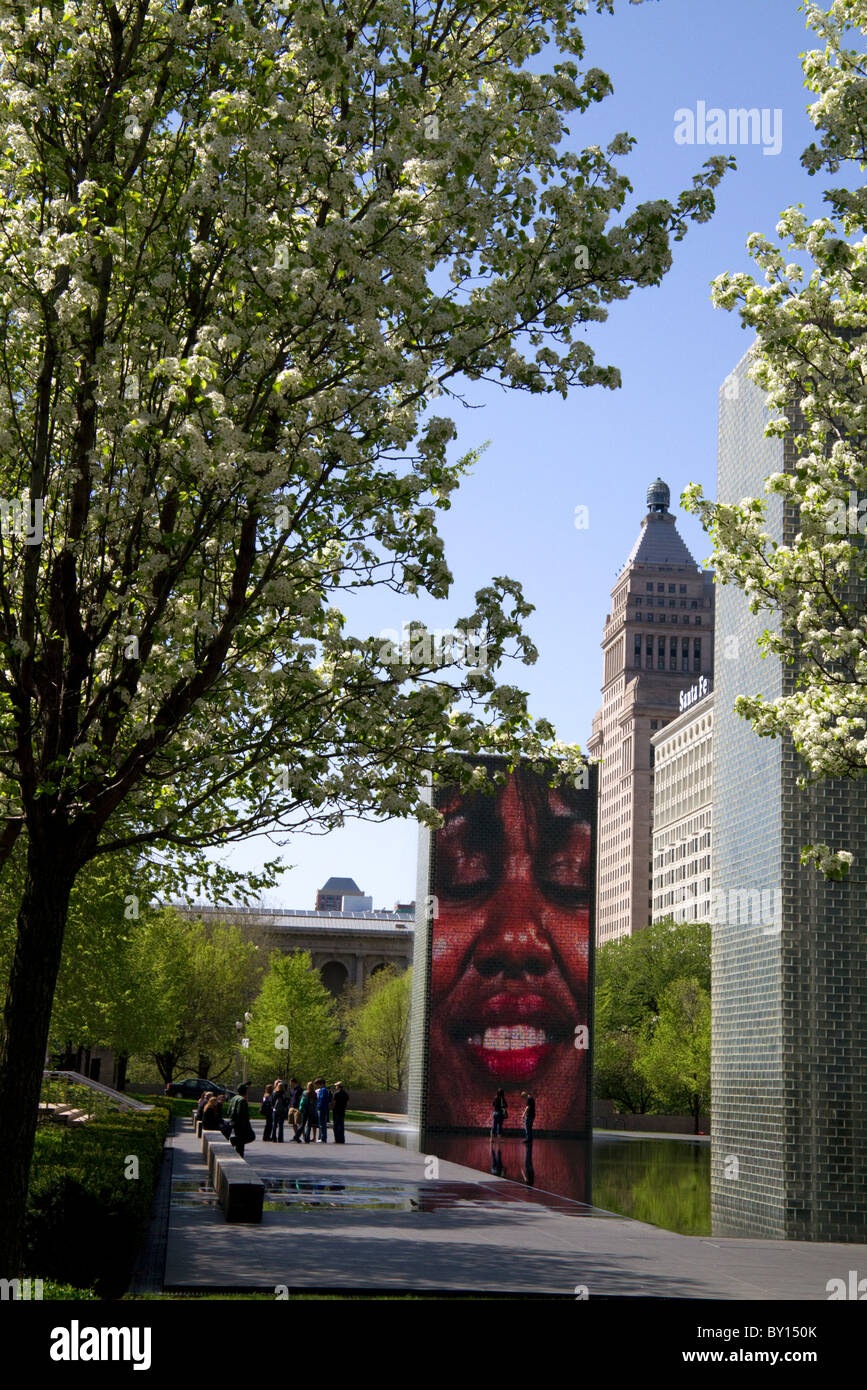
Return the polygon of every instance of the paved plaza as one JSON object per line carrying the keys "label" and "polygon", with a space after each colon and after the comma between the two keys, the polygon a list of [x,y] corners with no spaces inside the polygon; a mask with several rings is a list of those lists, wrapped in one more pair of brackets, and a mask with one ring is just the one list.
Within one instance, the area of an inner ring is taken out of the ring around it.
{"label": "paved plaza", "polygon": [[166,1290],[359,1290],[579,1296],[582,1288],[590,1298],[620,1296],[686,1299],[827,1300],[827,1281],[867,1267],[867,1247],[682,1236],[440,1159],[435,1177],[425,1155],[347,1130],[346,1144],[264,1144],[259,1137],[245,1155],[268,1188],[262,1225],[227,1225],[209,1187],[200,1147],[189,1121],[183,1120],[172,1138],[172,1186],[164,1280]]}

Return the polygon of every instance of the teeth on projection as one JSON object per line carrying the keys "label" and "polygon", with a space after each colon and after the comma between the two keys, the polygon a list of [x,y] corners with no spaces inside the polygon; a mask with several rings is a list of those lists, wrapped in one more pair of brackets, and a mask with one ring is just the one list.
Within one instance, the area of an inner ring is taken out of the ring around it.
{"label": "teeth on projection", "polygon": [[[481,1044],[485,1049],[498,1051],[517,1050],[541,1046],[547,1043],[548,1037],[545,1030],[522,1024],[511,1026],[500,1026],[486,1029]],[[471,1041],[477,1043],[475,1036]]]}

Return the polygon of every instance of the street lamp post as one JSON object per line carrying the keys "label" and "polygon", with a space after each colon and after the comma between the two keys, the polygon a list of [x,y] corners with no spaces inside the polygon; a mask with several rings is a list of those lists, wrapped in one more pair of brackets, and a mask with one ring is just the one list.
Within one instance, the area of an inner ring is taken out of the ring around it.
{"label": "street lamp post", "polygon": [[[244,1050],[243,1055],[243,1069],[242,1082],[247,1083],[247,1067],[248,1061],[249,1037],[245,1036],[241,1038],[241,1046]],[[244,1017],[244,1024],[248,1023],[252,1016],[250,1012],[245,1012]]]}
{"label": "street lamp post", "polygon": [[239,1020],[235,1022],[238,1045],[236,1048],[235,1067],[235,1090],[239,1086],[241,1067],[240,1055],[241,1035],[243,1028],[243,1022]]}

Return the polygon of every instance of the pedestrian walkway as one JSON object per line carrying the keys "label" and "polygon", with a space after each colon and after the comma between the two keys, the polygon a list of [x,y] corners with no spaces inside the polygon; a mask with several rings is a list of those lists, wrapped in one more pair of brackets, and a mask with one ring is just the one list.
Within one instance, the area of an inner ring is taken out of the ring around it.
{"label": "pedestrian walkway", "polygon": [[681,1236],[576,1202],[348,1131],[346,1144],[264,1144],[259,1136],[245,1156],[268,1187],[262,1225],[227,1225],[209,1187],[199,1145],[187,1120],[173,1137],[173,1186],[165,1276],[166,1290],[343,1290],[537,1294],[709,1299],[826,1300],[826,1282],[856,1267],[867,1272],[867,1247]]}

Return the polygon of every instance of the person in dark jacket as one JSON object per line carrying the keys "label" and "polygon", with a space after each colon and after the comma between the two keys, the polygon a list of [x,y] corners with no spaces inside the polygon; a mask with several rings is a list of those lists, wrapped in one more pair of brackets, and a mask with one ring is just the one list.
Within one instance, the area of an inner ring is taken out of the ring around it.
{"label": "person in dark jacket", "polygon": [[535,1097],[530,1093],[522,1091],[521,1096],[525,1101],[525,1107],[522,1117],[524,1128],[524,1137],[526,1142],[531,1143],[533,1138],[533,1127],[535,1119],[536,1109]]}
{"label": "person in dark jacket", "polygon": [[265,1117],[265,1126],[263,1134],[263,1143],[271,1140],[274,1129],[274,1117],[275,1095],[272,1087],[269,1083],[265,1088],[259,1112]]}
{"label": "person in dark jacket", "polygon": [[221,1123],[223,1118],[221,1105],[219,1099],[209,1092],[208,1097],[203,1108],[201,1118],[203,1129],[214,1129],[221,1128]]}
{"label": "person in dark jacket", "polygon": [[302,1095],[300,1105],[301,1123],[298,1130],[303,1133],[304,1143],[311,1142],[313,1128],[316,1122],[317,1114],[317,1104],[314,1084],[310,1081]]}
{"label": "person in dark jacket", "polygon": [[255,1133],[251,1125],[247,1097],[248,1083],[244,1082],[238,1088],[238,1093],[232,1100],[229,1111],[229,1117],[233,1130],[231,1141],[239,1156],[243,1158],[245,1145],[255,1139]]}
{"label": "person in dark jacket", "polygon": [[225,1119],[221,1100],[218,1095],[209,1092],[209,1098],[203,1110],[202,1119],[203,1130],[208,1129],[219,1129],[228,1139],[231,1133],[231,1126]]}
{"label": "person in dark jacket", "polygon": [[289,1102],[285,1082],[280,1081],[274,1096],[273,1109],[273,1137],[275,1142],[284,1142],[284,1124],[289,1112]]}
{"label": "person in dark jacket", "polygon": [[333,1098],[333,1121],[334,1143],[345,1143],[344,1125],[345,1115],[349,1100],[348,1094],[344,1089],[341,1081],[335,1083]]}
{"label": "person in dark jacket", "polygon": [[497,1091],[493,1103],[491,1134],[492,1139],[502,1135],[504,1121],[507,1117],[508,1113],[504,1090],[502,1088]]}
{"label": "person in dark jacket", "polygon": [[327,1142],[329,1113],[332,1099],[332,1094],[323,1079],[320,1077],[316,1094],[318,1123],[319,1131],[318,1142]]}
{"label": "person in dark jacket", "polygon": [[197,1105],[194,1118],[194,1123],[203,1120],[204,1110],[207,1103],[215,1093],[206,1090],[201,1096]]}

